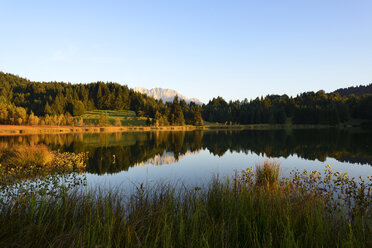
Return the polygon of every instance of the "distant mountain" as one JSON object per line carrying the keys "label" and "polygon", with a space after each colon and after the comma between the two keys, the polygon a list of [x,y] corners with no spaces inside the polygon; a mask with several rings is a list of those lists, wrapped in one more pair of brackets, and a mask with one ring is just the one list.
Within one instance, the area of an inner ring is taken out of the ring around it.
{"label": "distant mountain", "polygon": [[360,96],[366,94],[372,94],[372,84],[370,84],[366,86],[362,85],[353,87],[343,88],[338,89],[333,93],[338,93],[342,96],[345,96],[353,94],[357,96]]}
{"label": "distant mountain", "polygon": [[147,95],[154,98],[158,100],[161,99],[165,102],[169,102],[173,101],[173,100],[176,95],[181,99],[185,100],[187,103],[194,102],[197,104],[201,105],[204,103],[199,100],[200,99],[192,98],[188,98],[182,95],[176,91],[171,89],[155,88],[149,90],[145,88],[135,87],[137,88],[133,88],[133,90]]}

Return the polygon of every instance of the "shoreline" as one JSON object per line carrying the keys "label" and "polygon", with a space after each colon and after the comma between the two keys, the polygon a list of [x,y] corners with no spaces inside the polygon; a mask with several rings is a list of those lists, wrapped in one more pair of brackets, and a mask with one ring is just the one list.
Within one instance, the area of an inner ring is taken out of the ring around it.
{"label": "shoreline", "polygon": [[[42,126],[14,125],[0,125],[0,136],[28,135],[39,134],[56,134],[79,133],[104,133],[127,132],[140,132],[163,131],[190,131],[201,130],[205,131],[210,130],[232,130],[230,131],[239,130],[264,130],[287,129],[308,129],[331,128],[332,126],[325,125],[283,125],[279,124],[275,125],[269,124],[253,124],[249,125],[234,125],[230,126],[226,125],[217,125],[195,126],[188,125],[182,126],[161,126],[157,127],[153,126],[50,126],[48,125]],[[334,127],[340,127],[338,126],[333,126]]]}

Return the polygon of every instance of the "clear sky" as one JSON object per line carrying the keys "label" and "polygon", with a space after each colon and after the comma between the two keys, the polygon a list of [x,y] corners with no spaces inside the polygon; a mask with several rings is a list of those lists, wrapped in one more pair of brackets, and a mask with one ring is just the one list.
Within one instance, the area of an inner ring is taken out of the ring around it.
{"label": "clear sky", "polygon": [[66,81],[74,83],[98,81],[113,81],[133,87],[152,87],[172,88],[189,97],[196,97],[205,102],[216,96],[221,96],[228,100],[251,98],[273,93],[295,95],[304,91],[316,91],[322,89],[329,91],[348,86],[372,83],[372,1],[346,0],[298,0],[292,1],[276,0],[234,1],[204,0],[98,1],[32,1],[2,0],[0,4],[0,71],[16,74],[34,81]]}

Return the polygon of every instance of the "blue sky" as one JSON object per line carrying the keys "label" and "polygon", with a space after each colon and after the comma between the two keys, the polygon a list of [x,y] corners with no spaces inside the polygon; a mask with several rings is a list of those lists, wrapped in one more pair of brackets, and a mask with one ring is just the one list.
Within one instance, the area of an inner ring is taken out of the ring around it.
{"label": "blue sky", "polygon": [[233,1],[205,1],[201,0],[167,1],[156,0],[150,1],[32,1],[2,0],[1,4],[0,27],[0,71],[8,72],[37,81],[66,81],[74,83],[98,81],[113,81],[133,87],[152,87],[172,88],[189,97],[196,97],[205,102],[216,96],[221,96],[228,100],[235,99],[253,98],[271,93],[295,95],[304,91],[316,91],[322,89],[329,91],[342,87],[372,83],[372,1],[325,0],[293,1]]}

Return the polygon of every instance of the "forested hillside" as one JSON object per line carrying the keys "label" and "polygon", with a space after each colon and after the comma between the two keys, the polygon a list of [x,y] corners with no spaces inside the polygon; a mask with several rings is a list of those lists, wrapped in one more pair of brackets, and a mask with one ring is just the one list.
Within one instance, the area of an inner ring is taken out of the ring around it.
{"label": "forested hillside", "polygon": [[339,90],[334,91],[334,93],[338,93],[342,96],[347,96],[353,94],[357,96],[361,96],[365,94],[372,94],[372,84],[370,84],[366,86],[363,85],[352,87],[337,89]]}
{"label": "forested hillside", "polygon": [[202,125],[204,120],[211,122],[225,123],[256,124],[262,123],[281,124],[287,123],[298,124],[318,124],[335,125],[354,119],[372,120],[372,94],[364,94],[358,97],[354,94],[342,96],[338,93],[327,94],[323,91],[303,93],[295,97],[290,97],[286,95],[270,95],[252,100],[234,101],[227,102],[221,97],[213,98],[208,104],[200,106],[192,102],[188,104],[183,100],[179,101],[177,96],[173,102],[165,103],[116,83],[108,83],[98,82],[86,84],[76,84],[53,82],[35,82],[10,74],[0,72],[0,124],[51,124],[64,125],[73,124],[77,119],[72,116],[82,116],[86,111],[99,110],[130,110],[135,111],[137,117],[148,117],[152,121],[147,121],[147,125]]}
{"label": "forested hillside", "polygon": [[39,117],[47,124],[52,124],[46,122],[53,122],[53,124],[70,124],[72,120],[71,116],[80,116],[86,111],[99,109],[102,110],[134,110],[137,116],[143,116],[154,118],[154,124],[163,125],[177,125],[192,124],[199,125],[202,123],[201,114],[201,107],[192,103],[188,104],[175,98],[173,102],[164,104],[163,102],[134,91],[126,86],[115,83],[108,83],[98,82],[86,84],[74,84],[59,82],[35,82],[10,74],[0,72],[0,123],[5,124],[34,124],[41,121]]}
{"label": "forested hillside", "polygon": [[372,120],[372,95],[368,94],[358,97],[354,95],[342,97],[337,93],[326,94],[323,90],[316,92],[307,92],[299,95],[293,98],[286,95],[270,95],[252,100],[234,101],[226,102],[222,97],[214,98],[207,104],[203,108],[203,116],[204,120],[212,122],[231,122],[243,124],[270,123],[285,123],[289,121],[294,124],[320,124],[335,125],[349,120],[352,118]]}

